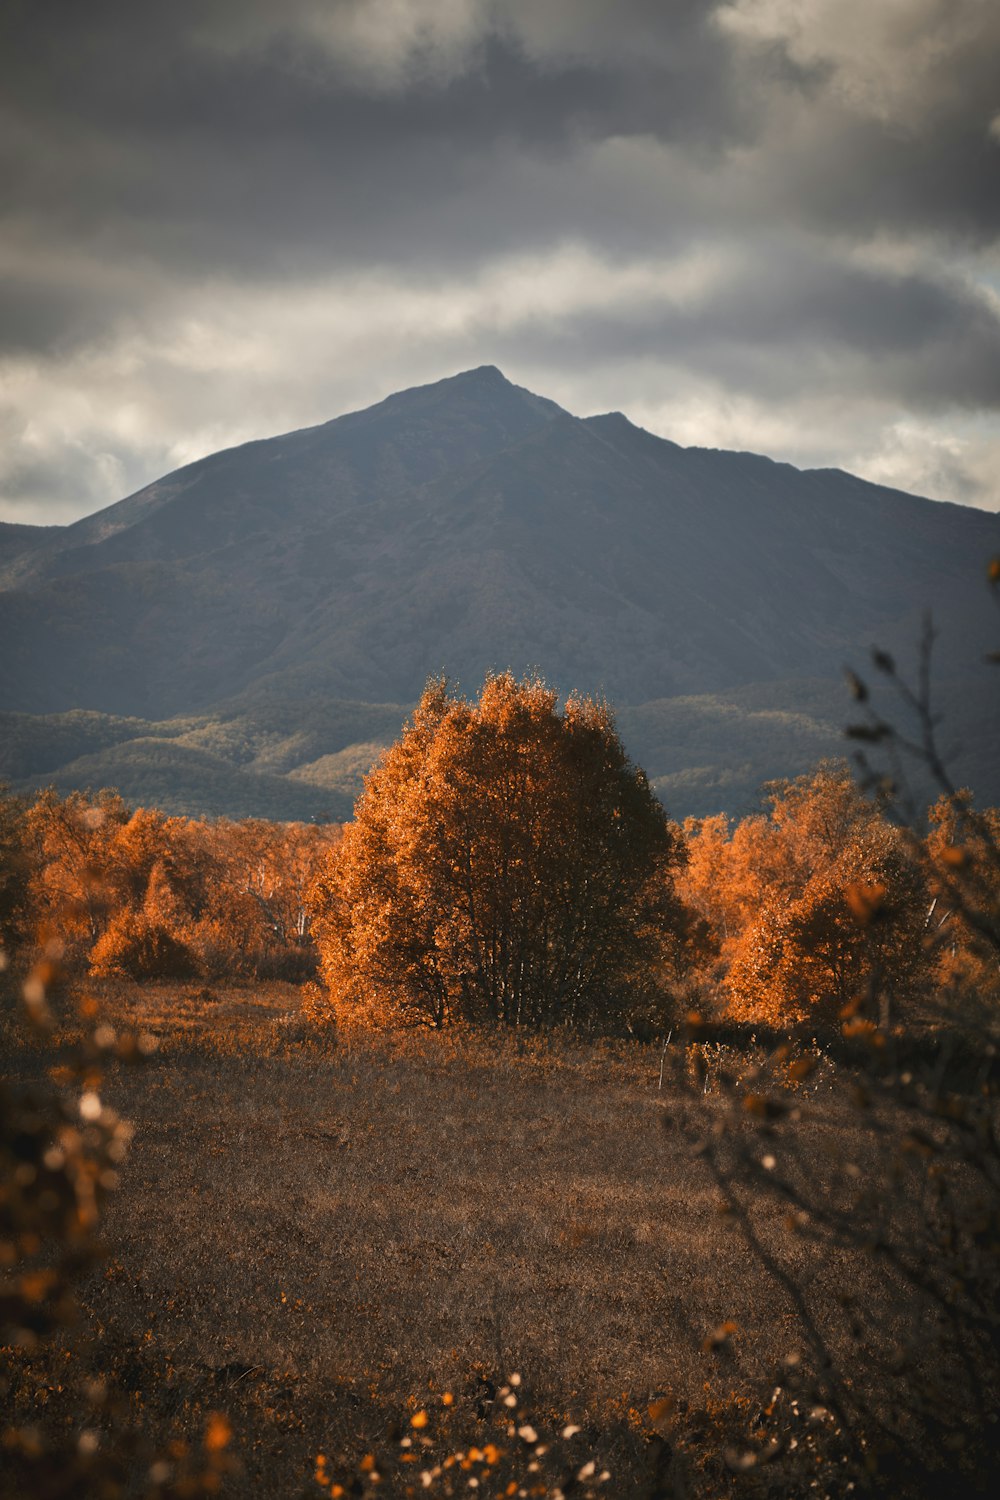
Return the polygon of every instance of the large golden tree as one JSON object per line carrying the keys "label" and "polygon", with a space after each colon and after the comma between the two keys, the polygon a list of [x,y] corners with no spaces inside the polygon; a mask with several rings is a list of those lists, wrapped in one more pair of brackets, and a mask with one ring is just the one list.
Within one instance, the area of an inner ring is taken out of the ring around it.
{"label": "large golden tree", "polygon": [[381,1018],[405,1016],[438,1025],[459,1016],[533,1026],[613,1020],[650,987],[668,954],[677,919],[671,875],[683,845],[640,770],[628,761],[606,704],[573,696],[560,712],[556,694],[537,679],[516,680],[507,674],[488,677],[477,703],[452,695],[443,681],[431,681],[403,735],[369,775],[355,817],[313,888],[315,927],[325,977],[335,1003]]}

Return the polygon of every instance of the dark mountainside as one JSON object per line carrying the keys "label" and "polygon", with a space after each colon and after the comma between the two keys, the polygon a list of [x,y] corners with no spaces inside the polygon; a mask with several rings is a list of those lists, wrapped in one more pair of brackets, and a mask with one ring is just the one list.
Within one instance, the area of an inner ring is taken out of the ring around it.
{"label": "dark mountainside", "polygon": [[990,750],[1000,728],[981,660],[999,632],[984,581],[986,560],[1000,549],[1000,516],[879,488],[838,471],[802,471],[753,455],[683,448],[638,429],[619,413],[579,420],[485,366],[308,429],[212,455],[67,528],[0,527],[0,701],[4,706],[0,772],[20,786],[117,784],[129,798],[179,810],[294,817],[345,816],[376,746],[390,739],[430,673],[444,672],[473,692],[489,668],[537,669],[560,690],[604,691],[616,705],[626,742],[676,813],[747,809],[763,777],[798,772],[823,754],[844,752],[837,730],[852,712],[841,683],[845,663],[864,669],[873,642],[912,664],[926,608],[939,628],[935,667],[958,774],[988,800],[1000,800],[1000,774]]}

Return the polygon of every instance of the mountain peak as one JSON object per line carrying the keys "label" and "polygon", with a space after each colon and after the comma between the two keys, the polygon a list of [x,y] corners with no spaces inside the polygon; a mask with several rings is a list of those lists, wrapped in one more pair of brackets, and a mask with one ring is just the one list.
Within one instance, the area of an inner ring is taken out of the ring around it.
{"label": "mountain peak", "polygon": [[337,432],[358,425],[368,428],[381,424],[384,419],[438,423],[443,419],[468,434],[492,429],[500,447],[527,435],[528,431],[566,413],[554,402],[510,381],[496,365],[487,364],[456,373],[439,380],[399,391],[375,405],[324,424],[326,431]]}
{"label": "mountain peak", "polygon": [[495,413],[530,412],[534,420],[545,419],[561,411],[557,404],[509,380],[497,366],[488,363],[437,380],[398,391],[374,405],[323,424],[328,429],[342,428],[344,424],[380,422],[383,416],[420,411],[429,413],[452,408],[457,412],[470,406],[483,410],[492,409]]}
{"label": "mountain peak", "polygon": [[458,395],[492,399],[499,397],[512,397],[527,398],[533,401],[544,401],[541,397],[509,380],[497,366],[490,364],[483,364],[422,385],[408,388],[387,399],[391,402],[415,398]]}
{"label": "mountain peak", "polygon": [[513,385],[498,367],[492,364],[485,364],[455,374],[450,380],[470,383]]}

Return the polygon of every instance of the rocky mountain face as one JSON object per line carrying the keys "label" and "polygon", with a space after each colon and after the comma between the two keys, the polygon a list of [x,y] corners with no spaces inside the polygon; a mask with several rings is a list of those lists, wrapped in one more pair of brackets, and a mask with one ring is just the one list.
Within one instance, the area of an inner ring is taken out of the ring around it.
{"label": "rocky mountain face", "polygon": [[[979,663],[1000,632],[984,580],[986,560],[1000,550],[1000,516],[879,488],[839,471],[800,471],[755,455],[683,448],[636,428],[619,413],[579,420],[486,367],[407,392],[323,425],[212,455],[69,527],[0,529],[0,700],[8,749],[0,770],[17,781],[99,782],[106,766],[132,798],[203,811],[267,811],[276,816],[346,811],[371,747],[386,741],[430,673],[445,673],[473,693],[489,668],[537,669],[560,690],[602,691],[618,706],[628,745],[673,803],[697,811],[746,802],[756,775],[791,773],[836,746],[836,723],[850,712],[836,685],[846,663],[864,667],[874,642],[912,660],[925,610],[934,613],[938,686],[957,734],[956,754],[989,781],[981,731],[1000,729],[986,698],[998,698]],[[227,769],[243,778],[231,809],[224,788]],[[1000,798],[1000,773],[981,793]]]}

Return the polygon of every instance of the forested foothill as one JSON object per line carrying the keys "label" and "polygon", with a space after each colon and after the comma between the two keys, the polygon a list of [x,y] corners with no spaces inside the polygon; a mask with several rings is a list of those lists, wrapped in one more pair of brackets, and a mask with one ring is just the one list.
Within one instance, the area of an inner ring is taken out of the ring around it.
{"label": "forested foothill", "polygon": [[[902,784],[836,760],[763,788],[755,814],[672,821],[624,749],[609,707],[506,674],[489,678],[474,702],[432,681],[398,742],[375,765],[349,825],[191,819],[128,806],[114,790],[0,800],[4,1093],[3,1494],[150,1496],[342,1494],[961,1495],[986,1492],[998,1461],[1000,1215],[996,1047],[1000,1004],[1000,815],[949,784],[929,738],[911,748],[942,784],[921,825],[900,816]],[[854,731],[861,747],[907,750],[872,713]]]}

